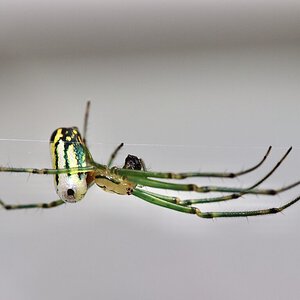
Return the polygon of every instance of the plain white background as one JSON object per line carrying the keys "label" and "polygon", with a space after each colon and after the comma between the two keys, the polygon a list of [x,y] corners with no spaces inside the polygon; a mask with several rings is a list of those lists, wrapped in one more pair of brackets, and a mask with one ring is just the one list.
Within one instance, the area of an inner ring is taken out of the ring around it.
{"label": "plain white background", "polygon": [[[134,1],[71,2],[3,1],[0,12],[0,146],[0,165],[39,167],[51,167],[47,139],[58,126],[82,126],[86,99],[92,100],[88,137],[91,150],[96,160],[105,164],[111,151],[121,142],[129,144],[121,151],[116,163],[122,165],[125,156],[130,153],[143,157],[150,169],[170,171],[209,170],[215,171],[236,170],[252,165],[260,159],[270,144],[274,150],[265,165],[254,173],[236,180],[201,180],[196,183],[241,186],[248,186],[267,173],[291,144],[295,148],[282,167],[265,183],[263,187],[279,187],[299,179],[300,147],[298,136],[300,103],[298,98],[300,77],[299,4],[295,1],[258,1],[250,2],[238,1],[138,2]],[[0,299],[195,299],[296,299],[299,292],[299,203],[281,214],[247,219],[206,220],[154,206],[133,197],[124,197],[108,194],[93,187],[82,202],[49,210],[0,211],[1,266],[0,271]],[[1,174],[1,199],[12,204],[57,200],[51,177]],[[248,197],[228,203],[200,206],[205,211],[256,209],[281,205],[300,194],[299,188],[276,197]],[[4,139],[21,139],[30,141],[8,141]]]}

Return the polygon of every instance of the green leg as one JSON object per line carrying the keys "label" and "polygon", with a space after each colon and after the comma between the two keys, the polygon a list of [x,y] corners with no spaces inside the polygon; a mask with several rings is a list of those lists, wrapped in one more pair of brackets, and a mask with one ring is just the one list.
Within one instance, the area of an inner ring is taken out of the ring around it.
{"label": "green leg", "polygon": [[236,193],[228,195],[216,197],[212,197],[197,199],[179,199],[176,203],[181,205],[185,205],[199,204],[210,203],[226,201],[232,200],[240,198],[243,194]]}
{"label": "green leg", "polygon": [[111,155],[107,165],[108,168],[110,168],[116,156],[119,151],[124,145],[124,143],[121,143],[114,151]]}
{"label": "green leg", "polygon": [[[230,200],[237,199],[243,195],[245,195],[242,193],[235,193],[230,195],[215,197],[204,198],[198,199],[185,199],[183,200],[177,197],[167,196],[163,196],[165,201],[167,201],[178,204],[183,205],[187,205],[204,203],[208,203],[226,201]],[[273,167],[273,168],[270,172],[257,182],[248,188],[247,189],[247,190],[251,190],[258,186],[273,174],[277,168],[278,168],[285,158],[287,154]],[[160,196],[161,198],[161,195],[146,191],[149,193],[155,196]]]}
{"label": "green leg", "polygon": [[153,204],[167,208],[178,211],[186,213],[194,214],[196,213],[196,209],[192,207],[187,206],[183,206],[172,203],[162,200],[162,199],[155,196],[154,195],[141,190],[135,189],[134,189],[132,193],[133,195]]}
{"label": "green leg", "polygon": [[[135,190],[145,193],[154,197],[156,197],[160,198],[160,199],[171,203],[178,204],[179,204],[180,200],[180,198],[172,196],[163,195],[156,193],[144,190],[139,188],[135,188]],[[188,205],[182,204],[179,205],[187,206]]]}
{"label": "green leg", "polygon": [[0,201],[0,205],[4,208],[8,210],[17,209],[21,209],[38,208],[50,208],[55,207],[61,205],[65,203],[63,200],[59,200],[48,203],[44,203],[26,204],[18,204],[14,205],[6,204],[1,200]]}
{"label": "green leg", "polygon": [[[230,200],[237,199],[244,195],[244,193],[236,193],[228,195],[217,197],[213,197],[198,199],[192,199],[180,200],[176,203],[183,205],[187,205],[204,203],[208,203],[226,201]],[[255,188],[265,181],[265,180],[271,176],[280,165],[288,154],[288,152],[287,152],[278,163],[274,166],[272,170],[262,178],[254,184],[247,189],[251,190]]]}
{"label": "green leg", "polygon": [[[162,172],[142,171],[138,170],[134,170],[115,168],[114,171],[116,174],[127,177],[127,176],[140,177],[147,177],[167,179],[184,179],[192,177],[207,177],[230,178],[234,178],[248,173],[258,168],[265,161],[271,150],[271,147],[269,147],[268,151],[260,162],[255,166],[243,171],[237,172],[190,172],[180,173]],[[280,161],[280,163],[285,159],[290,152],[292,148],[289,148],[288,150]]]}
{"label": "green leg", "polygon": [[[33,168],[16,168],[4,167],[0,167],[0,172],[22,173],[40,174],[53,175],[69,173],[72,174],[77,174],[77,173],[93,171],[96,169],[95,166],[87,166],[89,167],[84,167],[65,169],[49,169],[45,168],[41,169]],[[99,166],[101,166],[100,163]]]}
{"label": "green leg", "polygon": [[[199,199],[181,199],[178,197],[162,195],[157,193],[154,193],[149,191],[141,190],[143,191],[151,195],[159,198],[165,201],[166,201],[180,205],[184,206],[188,206],[194,204],[200,204],[218,202],[230,200],[237,199],[243,195],[241,194],[231,194],[226,196],[214,197],[205,198]],[[142,190],[140,189],[137,188],[135,189]]]}
{"label": "green leg", "polygon": [[152,193],[147,192],[135,189],[132,194],[144,200],[153,204],[157,205],[174,210],[186,213],[195,214],[202,218],[217,218],[244,217],[264,215],[271,214],[275,214],[282,211],[290,206],[291,206],[300,200],[300,196],[295,199],[280,207],[276,208],[272,208],[260,210],[248,211],[226,212],[201,212],[198,208],[189,206],[183,206],[165,201],[161,196],[157,197]]}
{"label": "green leg", "polygon": [[127,177],[128,180],[142,186],[146,186],[155,188],[172,190],[183,191],[195,192],[202,193],[215,192],[236,193],[247,194],[270,195],[275,195],[282,192],[286,191],[300,184],[300,180],[294,183],[279,189],[259,189],[241,188],[232,187],[210,186],[198,186],[194,184],[181,184],[165,182],[160,181],[146,178],[131,177]]}
{"label": "green leg", "polygon": [[297,198],[280,207],[260,210],[248,211],[227,212],[201,212],[198,208],[196,212],[196,213],[199,217],[204,218],[223,218],[238,217],[242,217],[257,216],[262,215],[275,214],[281,212],[285,209],[294,204],[300,200],[300,197],[297,197]]}

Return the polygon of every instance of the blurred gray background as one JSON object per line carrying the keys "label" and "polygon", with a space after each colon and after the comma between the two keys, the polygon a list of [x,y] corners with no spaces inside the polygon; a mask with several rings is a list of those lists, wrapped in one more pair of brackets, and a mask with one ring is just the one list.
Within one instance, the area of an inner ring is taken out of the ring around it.
{"label": "blurred gray background", "polygon": [[[254,164],[261,158],[269,145],[275,147],[268,161],[259,170],[238,180],[201,180],[196,183],[241,186],[248,186],[264,175],[277,161],[291,144],[294,150],[281,168],[262,186],[279,187],[299,179],[300,150],[299,133],[300,33],[300,1],[145,1],[46,1],[32,1],[1,1],[0,6],[0,164],[6,166],[51,167],[47,139],[58,126],[82,126],[86,99],[92,101],[88,135],[90,148],[96,160],[105,164],[113,148],[121,142],[127,143],[115,163],[122,165],[125,156],[130,153],[143,157],[150,169],[168,171],[209,170],[213,171],[238,170]],[[124,197],[108,194],[94,187],[82,202],[49,210],[0,211],[1,262],[0,267],[0,299],[192,299],[299,299],[300,204],[291,207],[282,214],[245,219],[206,220],[154,206],[133,197]],[[51,177],[19,174],[0,174],[1,198],[10,203],[25,203],[57,200]],[[276,197],[248,197],[228,203],[200,206],[205,211],[254,209],[279,206],[300,194],[300,187]]]}

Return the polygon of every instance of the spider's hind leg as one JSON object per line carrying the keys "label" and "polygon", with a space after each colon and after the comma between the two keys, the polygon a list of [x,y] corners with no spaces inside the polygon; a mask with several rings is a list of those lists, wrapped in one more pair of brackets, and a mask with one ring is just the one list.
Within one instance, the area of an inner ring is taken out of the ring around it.
{"label": "spider's hind leg", "polygon": [[216,212],[202,212],[199,208],[191,206],[184,206],[173,202],[174,199],[171,199],[172,197],[161,195],[138,189],[134,189],[132,194],[144,200],[153,204],[157,205],[174,210],[185,213],[194,214],[202,218],[230,218],[244,217],[264,215],[275,214],[281,212],[287,208],[291,206],[300,200],[300,196],[282,206],[265,209],[249,211],[238,211]]}
{"label": "spider's hind leg", "polygon": [[1,206],[7,210],[17,209],[21,209],[38,208],[50,208],[55,207],[61,205],[65,203],[63,200],[59,200],[53,201],[49,203],[41,203],[23,204],[8,204],[4,203],[0,198],[0,206]]}
{"label": "spider's hind leg", "polygon": [[201,217],[202,218],[227,218],[234,217],[232,218],[241,217],[246,217],[264,215],[275,214],[281,212],[287,208],[291,206],[300,200],[300,197],[298,197],[293,200],[279,207],[274,207],[266,209],[257,210],[249,211],[237,211],[217,212],[203,212],[198,209],[196,211],[197,216]]}

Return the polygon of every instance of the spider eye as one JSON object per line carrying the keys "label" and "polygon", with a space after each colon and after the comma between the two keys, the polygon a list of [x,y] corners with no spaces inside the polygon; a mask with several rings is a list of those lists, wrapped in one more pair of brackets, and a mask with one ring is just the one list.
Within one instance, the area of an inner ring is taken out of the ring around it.
{"label": "spider eye", "polygon": [[70,196],[74,196],[75,193],[73,189],[68,189],[67,191],[67,195]]}

